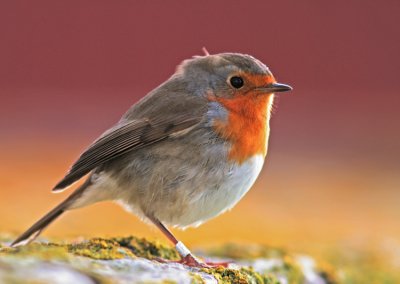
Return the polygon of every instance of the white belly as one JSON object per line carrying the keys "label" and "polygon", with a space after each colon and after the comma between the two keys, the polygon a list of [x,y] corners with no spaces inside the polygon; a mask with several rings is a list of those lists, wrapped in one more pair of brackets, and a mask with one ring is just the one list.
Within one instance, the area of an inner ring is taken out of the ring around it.
{"label": "white belly", "polygon": [[[191,226],[198,226],[204,222],[230,209],[244,196],[254,183],[262,168],[264,160],[264,158],[261,154],[249,159],[240,165],[223,166],[216,171],[208,171],[199,176],[199,168],[193,170],[193,176],[185,181],[176,189],[178,198],[175,199],[167,195],[159,195],[164,198],[158,199],[154,199],[154,194],[146,194],[153,192],[148,188],[143,191],[146,195],[139,196],[134,187],[120,187],[112,177],[103,173],[96,177],[92,177],[94,184],[87,189],[84,194],[71,208],[76,208],[104,200],[115,200],[122,205],[129,211],[146,221],[146,214],[144,208],[153,213],[151,214],[167,225],[183,228]],[[163,192],[163,188],[158,188],[161,190],[157,193]],[[190,192],[191,187],[195,190]]]}
{"label": "white belly", "polygon": [[205,190],[190,201],[189,210],[180,216],[179,220],[174,220],[175,225],[179,227],[198,226],[205,221],[218,215],[232,208],[247,192],[253,185],[261,170],[264,162],[264,157],[261,155],[257,155],[240,165],[236,165],[232,167],[229,173],[218,186],[218,189],[213,189]]}

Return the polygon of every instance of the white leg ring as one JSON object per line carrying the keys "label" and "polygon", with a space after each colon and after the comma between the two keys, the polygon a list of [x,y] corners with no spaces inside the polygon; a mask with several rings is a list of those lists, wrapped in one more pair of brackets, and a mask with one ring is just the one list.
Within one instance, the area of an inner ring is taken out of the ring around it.
{"label": "white leg ring", "polygon": [[184,258],[185,257],[190,254],[191,254],[190,250],[180,241],[175,245],[175,247],[177,251],[180,255],[180,256]]}

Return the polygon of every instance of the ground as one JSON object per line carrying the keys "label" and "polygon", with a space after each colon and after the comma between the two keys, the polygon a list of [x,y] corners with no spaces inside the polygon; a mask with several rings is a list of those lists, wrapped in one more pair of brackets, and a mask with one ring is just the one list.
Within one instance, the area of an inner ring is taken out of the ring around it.
{"label": "ground", "polygon": [[355,284],[374,283],[395,284],[400,283],[400,247],[392,243],[387,243],[374,249],[373,246],[332,246],[328,253],[320,254],[318,258],[292,252],[279,248],[257,245],[244,245],[230,244],[196,251],[196,255],[207,261],[230,261],[229,268],[199,269],[192,268],[176,263],[161,263],[156,259],[177,260],[178,256],[173,248],[162,243],[132,236],[116,238],[97,238],[89,239],[79,238],[62,242],[54,242],[43,239],[23,247],[13,248],[8,247],[14,236],[0,234],[0,283],[24,284],[67,283],[79,284],[84,283],[186,283],[190,284],[199,283],[279,283],[283,284],[296,283],[315,284],[332,283]]}
{"label": "ground", "polygon": [[296,283],[314,284],[335,283],[395,283],[396,279],[388,273],[371,273],[371,267],[364,267],[365,263],[359,262],[359,269],[346,269],[335,267],[327,263],[308,256],[289,252],[283,249],[257,245],[245,245],[229,244],[211,249],[197,251],[197,255],[206,260],[231,262],[228,268],[198,269],[175,263],[160,263],[157,259],[177,260],[179,257],[174,249],[158,241],[151,241],[133,236],[116,238],[109,238],[77,239],[62,243],[42,240],[22,247],[14,248],[7,247],[12,238],[4,235],[0,240],[0,283],[10,283],[14,284],[25,283],[35,284],[50,283],[75,283],[175,283],[236,283],[240,284],[251,283],[285,284]]}

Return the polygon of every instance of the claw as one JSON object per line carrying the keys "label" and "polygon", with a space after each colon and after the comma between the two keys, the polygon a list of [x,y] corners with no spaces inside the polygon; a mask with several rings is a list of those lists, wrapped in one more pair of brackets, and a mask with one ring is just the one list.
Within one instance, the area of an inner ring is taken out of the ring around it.
{"label": "claw", "polygon": [[162,263],[177,263],[191,267],[202,268],[210,268],[223,267],[227,268],[230,262],[202,262],[197,259],[193,256],[193,255],[189,254],[188,255],[181,259],[177,261],[172,260],[168,260],[160,258],[156,258],[155,260]]}

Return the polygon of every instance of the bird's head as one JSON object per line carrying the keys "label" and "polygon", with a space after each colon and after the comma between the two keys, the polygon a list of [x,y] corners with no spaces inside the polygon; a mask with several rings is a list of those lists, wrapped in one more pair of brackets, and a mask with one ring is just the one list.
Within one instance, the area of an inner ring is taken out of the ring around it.
{"label": "bird's head", "polygon": [[202,95],[206,92],[212,92],[215,96],[223,98],[232,99],[250,94],[265,95],[292,90],[289,85],[278,83],[267,66],[255,58],[249,55],[234,53],[223,53],[213,55],[197,56],[192,59],[186,60],[178,67],[177,74],[181,75],[189,85],[192,93]]}
{"label": "bird's head", "polygon": [[185,81],[190,93],[199,96],[206,96],[209,102],[208,116],[217,134],[231,143],[231,147],[229,151],[229,159],[237,163],[242,163],[257,154],[265,156],[267,151],[270,112],[272,105],[274,93],[288,91],[292,89],[289,85],[281,84],[277,82],[267,66],[252,56],[234,53],[223,53],[212,55],[207,55],[184,61],[178,68],[176,75]]}

